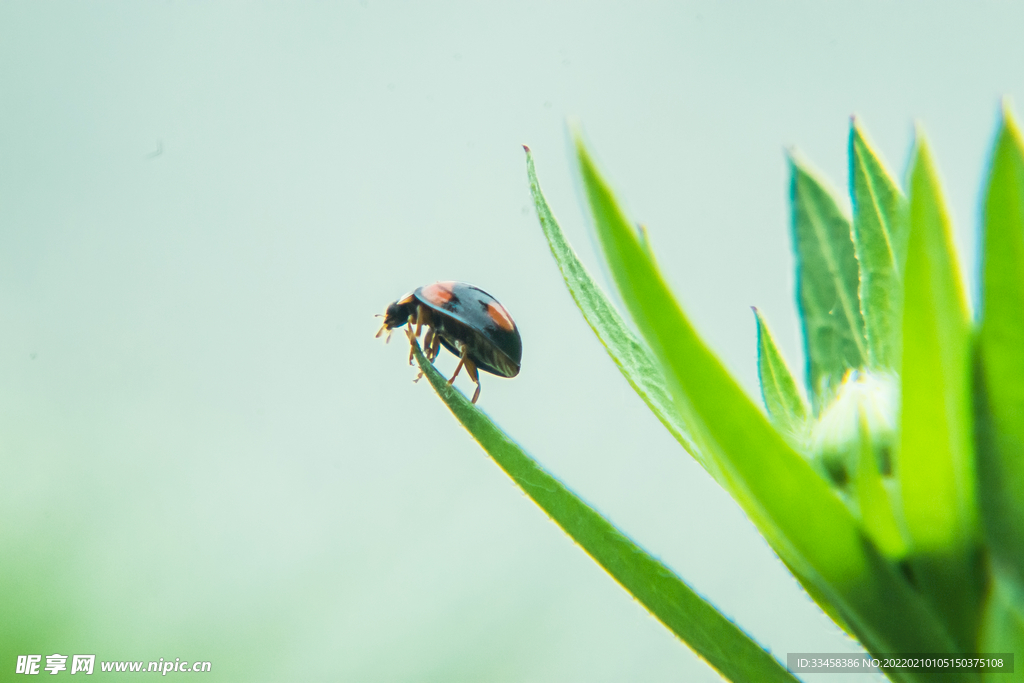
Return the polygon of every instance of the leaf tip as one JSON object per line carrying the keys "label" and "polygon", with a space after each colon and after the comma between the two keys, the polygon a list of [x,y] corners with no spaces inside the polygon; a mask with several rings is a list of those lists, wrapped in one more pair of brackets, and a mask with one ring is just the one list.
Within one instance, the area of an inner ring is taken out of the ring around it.
{"label": "leaf tip", "polygon": [[915,120],[913,123],[915,146],[919,148],[928,146],[928,137],[923,122],[920,120]]}
{"label": "leaf tip", "polygon": [[569,134],[575,146],[579,147],[583,145],[583,131],[581,121],[576,117],[567,117],[566,124]]}
{"label": "leaf tip", "polygon": [[813,175],[812,167],[806,156],[795,146],[790,146],[785,149],[786,156],[790,167],[791,174],[796,175]]}
{"label": "leaf tip", "polygon": [[850,120],[850,135],[851,147],[854,151],[860,146],[865,145],[865,135],[861,119],[856,115],[851,115]]}
{"label": "leaf tip", "polygon": [[763,319],[758,308],[752,305],[750,308],[754,315],[755,319],[755,323],[757,330],[759,341],[764,331],[765,324]]}
{"label": "leaf tip", "polygon": [[910,168],[911,178],[913,178],[919,173],[931,172],[933,164],[929,141],[922,122],[918,120],[914,122],[914,142]]}
{"label": "leaf tip", "polygon": [[865,135],[864,126],[861,117],[856,114],[852,114],[850,117],[850,134],[851,140],[863,144],[865,143]]}
{"label": "leaf tip", "polygon": [[579,170],[584,181],[584,186],[589,188],[592,183],[605,184],[598,170],[598,165],[588,148],[582,128],[575,120],[569,120],[569,130],[575,152]]}
{"label": "leaf tip", "polygon": [[531,154],[531,150],[529,146],[525,144],[522,145],[522,146],[526,154],[529,155]]}
{"label": "leaf tip", "polygon": [[1018,141],[1021,139],[1020,129],[1017,123],[1017,118],[1014,113],[1012,99],[1007,95],[1002,98],[1000,107],[1002,120],[1001,123],[1001,129]]}
{"label": "leaf tip", "polygon": [[1004,119],[1013,119],[1013,104],[1012,97],[1008,95],[1003,95],[1000,99],[1000,109]]}
{"label": "leaf tip", "polygon": [[789,180],[792,192],[796,191],[797,184],[799,176],[806,172],[804,166],[802,155],[795,146],[786,146],[784,150],[789,176]]}

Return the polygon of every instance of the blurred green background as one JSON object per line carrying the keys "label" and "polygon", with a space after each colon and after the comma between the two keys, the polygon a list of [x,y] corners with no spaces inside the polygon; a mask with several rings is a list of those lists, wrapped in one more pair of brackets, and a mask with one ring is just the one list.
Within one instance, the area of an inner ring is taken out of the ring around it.
{"label": "blurred green background", "polygon": [[97,654],[97,660],[211,660],[210,681],[710,681],[718,678],[599,569],[492,464],[407,364],[403,338],[376,341],[377,313],[404,292],[439,279],[469,280],[497,296],[517,320],[524,339],[523,373],[514,382],[484,375],[481,405],[543,463],[776,653],[854,651],[855,647],[805,596],[729,498],[685,455],[631,391],[586,326],[560,281],[530,204],[521,144],[531,145],[546,195],[584,259],[597,268],[567,154],[564,117],[575,114],[632,216],[648,226],[662,266],[699,328],[750,392],[756,394],[754,304],[765,313],[791,363],[802,364],[793,289],[784,147],[795,143],[841,187],[845,184],[848,116],[858,113],[892,166],[904,168],[915,117],[925,121],[946,183],[968,271],[972,274],[978,195],[1001,94],[1024,95],[1023,8],[1012,3],[422,3],[400,2],[203,3],[0,3],[0,680],[12,679],[17,654]]}

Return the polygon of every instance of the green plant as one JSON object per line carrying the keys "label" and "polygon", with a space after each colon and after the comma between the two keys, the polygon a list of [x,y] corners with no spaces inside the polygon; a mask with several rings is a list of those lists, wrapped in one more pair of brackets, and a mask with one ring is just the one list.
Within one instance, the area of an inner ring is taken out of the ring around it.
{"label": "green plant", "polygon": [[[623,375],[683,447],[736,499],[779,556],[818,604],[872,654],[1019,653],[1024,642],[1024,143],[1010,113],[1004,110],[985,191],[980,314],[972,321],[933,157],[919,129],[905,196],[854,121],[850,138],[852,221],[803,160],[791,156],[793,233],[798,260],[798,302],[805,334],[808,400],[778,352],[764,319],[756,312],[760,374],[767,415],[746,395],[696,333],[659,273],[646,232],[628,222],[577,133],[575,148],[586,199],[609,270],[640,335],[635,335],[588,274],[564,237],[542,195],[528,148],[528,176],[540,223],[572,297]],[[546,472],[482,413],[443,381],[412,341],[419,364],[440,396],[500,467],[633,596],[728,679],[738,681],[795,680],[784,667],[672,573]],[[1003,674],[947,669],[944,680],[1007,680]],[[933,673],[888,667],[887,676],[898,681],[936,680]]]}

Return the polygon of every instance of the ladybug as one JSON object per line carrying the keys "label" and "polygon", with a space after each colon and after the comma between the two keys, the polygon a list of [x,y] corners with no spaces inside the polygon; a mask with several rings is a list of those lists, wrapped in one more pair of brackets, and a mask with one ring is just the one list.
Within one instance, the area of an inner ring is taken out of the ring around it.
{"label": "ladybug", "polygon": [[[408,323],[410,341],[418,339],[422,327],[427,327],[423,345],[425,355],[432,363],[442,345],[459,358],[459,363],[448,384],[452,384],[463,366],[477,387],[471,401],[475,404],[481,391],[477,369],[502,377],[511,378],[519,374],[522,354],[522,342],[517,326],[508,312],[494,297],[476,286],[464,282],[444,281],[421,287],[389,305],[383,317],[384,322],[376,337],[387,331],[389,341],[391,331]],[[410,365],[414,353],[410,348]]]}

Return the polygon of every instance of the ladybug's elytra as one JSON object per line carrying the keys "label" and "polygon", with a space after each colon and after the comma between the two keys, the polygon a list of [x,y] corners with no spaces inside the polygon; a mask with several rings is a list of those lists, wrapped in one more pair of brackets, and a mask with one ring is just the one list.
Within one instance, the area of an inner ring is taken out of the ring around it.
{"label": "ladybug's elytra", "polygon": [[[452,384],[463,366],[477,387],[471,401],[475,404],[481,391],[477,369],[502,377],[511,378],[519,374],[522,354],[522,343],[518,328],[506,309],[491,295],[475,286],[464,282],[444,281],[421,287],[391,304],[386,309],[383,325],[376,336],[388,331],[388,340],[392,330],[408,323],[410,340],[418,339],[422,328],[427,328],[423,344],[425,356],[433,362],[441,345],[461,359],[448,383]],[[410,365],[414,355],[410,348]]]}

